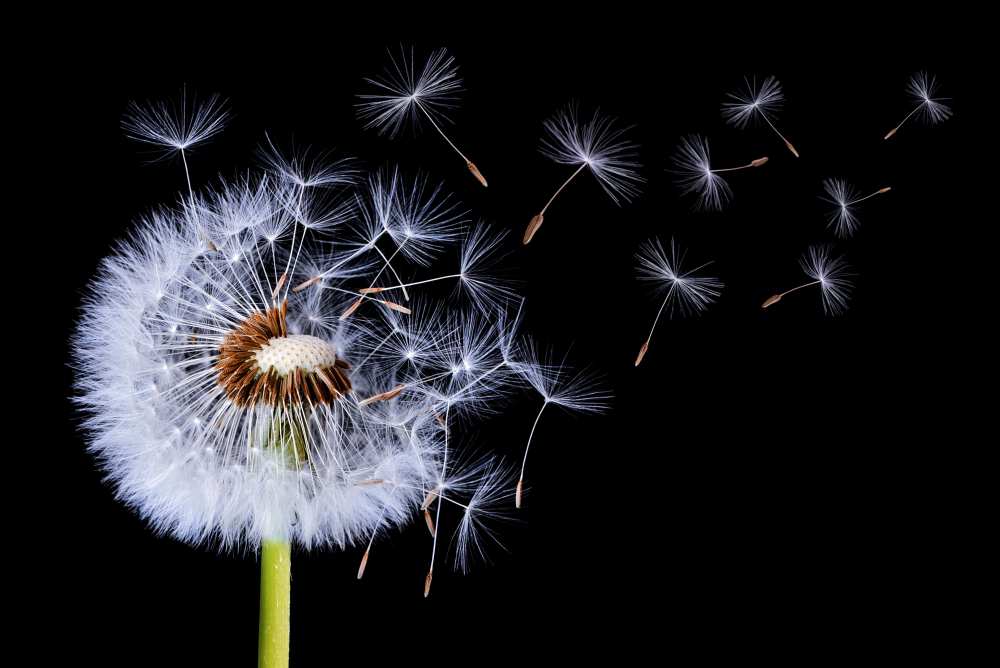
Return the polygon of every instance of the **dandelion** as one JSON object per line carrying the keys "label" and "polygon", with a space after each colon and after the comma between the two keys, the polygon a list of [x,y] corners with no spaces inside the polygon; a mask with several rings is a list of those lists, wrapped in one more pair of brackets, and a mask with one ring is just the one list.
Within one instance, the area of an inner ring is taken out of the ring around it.
{"label": "dandelion", "polygon": [[799,153],[790,141],[786,139],[773,123],[772,119],[782,107],[784,97],[780,83],[774,76],[768,76],[759,86],[755,78],[745,80],[746,90],[726,94],[731,101],[722,103],[722,114],[726,121],[737,128],[746,128],[754,119],[761,118],[784,143],[795,157],[799,157]]}
{"label": "dandelion", "polygon": [[741,166],[717,169],[713,169],[711,165],[709,146],[706,138],[696,135],[683,138],[672,158],[673,170],[676,182],[684,194],[693,193],[697,195],[697,208],[708,210],[721,210],[732,197],[732,192],[728,184],[720,174],[730,172],[759,167],[767,163],[768,157],[761,157]]}
{"label": "dandelion", "polygon": [[634,365],[639,366],[646,355],[658,322],[665,310],[671,314],[690,315],[701,313],[718,298],[724,285],[718,278],[697,275],[699,271],[712,263],[707,262],[693,269],[688,270],[683,267],[686,255],[672,239],[668,252],[657,238],[641,244],[636,256],[638,263],[638,273],[640,280],[652,284],[657,291],[665,293],[647,338],[641,348]]}
{"label": "dandelion", "polygon": [[486,188],[487,182],[480,171],[441,129],[442,124],[452,122],[447,114],[457,106],[462,84],[454,58],[444,49],[434,50],[420,69],[418,65],[412,47],[409,52],[402,48],[398,57],[389,52],[390,64],[380,77],[366,78],[365,82],[373,86],[375,92],[358,96],[363,101],[357,105],[358,114],[368,128],[374,128],[394,138],[406,123],[418,124],[420,118],[425,118],[449,145],[465,162],[470,173]]}
{"label": "dandelion", "polygon": [[542,415],[549,405],[558,406],[567,411],[585,413],[600,413],[608,408],[611,395],[600,386],[597,376],[588,370],[573,372],[566,365],[565,360],[555,361],[551,352],[540,353],[538,347],[530,343],[525,344],[522,360],[516,367],[517,371],[541,397],[543,402],[536,415],[526,443],[520,471],[515,490],[515,506],[519,509],[522,505],[524,480],[528,456],[534,435]]}
{"label": "dandelion", "polygon": [[824,181],[825,200],[835,206],[829,216],[829,225],[833,227],[836,235],[842,238],[849,238],[854,232],[858,225],[858,219],[851,208],[872,197],[890,191],[892,187],[884,187],[874,192],[861,197],[846,181],[837,179],[828,179]]}
{"label": "dandelion", "polygon": [[596,110],[589,122],[581,122],[578,118],[577,105],[571,104],[543,123],[545,133],[541,147],[542,154],[560,164],[578,167],[555,192],[538,214],[533,217],[524,233],[522,241],[525,245],[530,242],[544,221],[544,214],[556,198],[576,176],[587,167],[607,194],[616,204],[629,201],[639,194],[639,185],[645,180],[639,175],[638,146],[625,137],[630,128],[619,126],[615,119],[602,115]]}
{"label": "dandelion", "polygon": [[916,114],[922,120],[930,124],[936,124],[950,118],[953,112],[943,101],[951,98],[936,97],[937,91],[936,77],[925,72],[919,72],[911,77],[906,91],[918,105],[906,115],[901,122],[884,136],[884,140],[891,138],[908,120]]}
{"label": "dandelion", "polygon": [[846,310],[853,285],[851,269],[843,256],[833,256],[831,247],[823,245],[810,247],[800,260],[800,265],[804,273],[812,280],[806,283],[769,297],[761,306],[765,309],[780,301],[785,296],[799,290],[813,286],[819,286],[821,290],[824,310],[829,315],[839,315]]}
{"label": "dandelion", "polygon": [[[448,196],[388,169],[358,185],[346,163],[312,164],[270,153],[268,172],[222,183],[177,207],[158,210],[139,221],[131,236],[104,260],[87,293],[72,344],[77,403],[85,415],[88,443],[119,497],[159,531],[193,545],[214,544],[225,550],[258,549],[261,556],[260,666],[288,665],[291,544],[304,548],[365,546],[357,576],[373,565],[374,538],[413,521],[430,518],[433,535],[425,595],[429,593],[440,537],[452,526],[457,527],[455,565],[464,571],[492,533],[487,526],[510,491],[501,464],[468,458],[452,430],[487,415],[520,382],[518,317],[507,313],[507,291],[488,276],[499,240],[480,225],[458,237]],[[442,301],[425,294],[410,308],[358,292],[357,283],[372,284],[392,259],[421,266],[442,247],[459,244],[461,294]],[[377,304],[361,316],[344,319],[338,315],[357,299]]]}

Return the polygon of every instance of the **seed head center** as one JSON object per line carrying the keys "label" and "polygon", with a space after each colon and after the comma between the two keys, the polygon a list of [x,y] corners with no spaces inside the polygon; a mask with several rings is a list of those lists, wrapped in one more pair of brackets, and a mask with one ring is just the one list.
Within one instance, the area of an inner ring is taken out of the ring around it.
{"label": "seed head center", "polygon": [[297,369],[307,373],[313,373],[320,369],[334,365],[337,360],[335,349],[325,341],[314,336],[293,334],[287,336],[270,338],[254,355],[260,371],[265,374],[272,369],[282,378]]}

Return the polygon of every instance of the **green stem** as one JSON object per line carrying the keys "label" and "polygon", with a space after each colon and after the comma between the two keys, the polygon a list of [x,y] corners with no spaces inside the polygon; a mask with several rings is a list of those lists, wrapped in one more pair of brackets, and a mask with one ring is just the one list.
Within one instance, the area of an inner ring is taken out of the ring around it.
{"label": "green stem", "polygon": [[285,540],[263,540],[261,551],[260,611],[259,626],[258,668],[287,668],[289,661],[290,609],[290,583],[291,555],[290,544]]}

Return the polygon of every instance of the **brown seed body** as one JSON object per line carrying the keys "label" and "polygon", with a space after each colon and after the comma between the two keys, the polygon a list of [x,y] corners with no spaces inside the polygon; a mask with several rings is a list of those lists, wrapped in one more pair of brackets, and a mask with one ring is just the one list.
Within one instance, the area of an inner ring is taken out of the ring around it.
{"label": "brown seed body", "polygon": [[351,366],[339,358],[332,364],[312,372],[297,368],[281,377],[273,367],[264,373],[258,364],[256,354],[273,339],[287,336],[287,299],[279,307],[253,313],[225,337],[221,346],[216,364],[218,379],[230,400],[240,406],[253,406],[258,404],[277,405],[332,403],[352,388],[346,372]]}
{"label": "brown seed body", "polygon": [[782,294],[777,294],[770,297],[763,303],[761,308],[765,309],[774,304],[780,301],[783,296]]}
{"label": "brown seed body", "polygon": [[469,170],[473,175],[481,184],[484,187],[488,187],[487,181],[478,169],[475,164],[468,160],[467,165]]}
{"label": "brown seed body", "polygon": [[635,361],[634,366],[638,367],[643,360],[648,350],[649,345],[649,341],[646,341],[642,346]]}
{"label": "brown seed body", "polygon": [[540,213],[534,216],[531,220],[524,233],[522,241],[525,245],[529,243],[542,225],[544,221],[544,215]]}

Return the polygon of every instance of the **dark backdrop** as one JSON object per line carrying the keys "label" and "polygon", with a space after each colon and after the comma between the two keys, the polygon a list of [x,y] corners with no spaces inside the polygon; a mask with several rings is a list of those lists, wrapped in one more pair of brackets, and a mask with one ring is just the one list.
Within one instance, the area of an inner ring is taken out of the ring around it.
{"label": "dark backdrop", "polygon": [[[535,438],[526,507],[501,533],[506,547],[468,577],[438,573],[430,599],[421,598],[429,541],[421,523],[376,545],[363,582],[353,579],[361,551],[294,554],[292,664],[331,665],[396,658],[420,662],[612,653],[622,662],[682,652],[708,658],[750,652],[850,656],[866,641],[906,637],[949,589],[934,573],[936,548],[949,532],[940,504],[948,469],[937,467],[935,449],[908,435],[931,427],[932,413],[907,404],[927,370],[920,337],[934,316],[915,312],[913,292],[936,260],[926,249],[950,218],[961,189],[959,134],[966,120],[959,65],[929,40],[876,26],[819,34],[812,19],[795,26],[766,24],[716,33],[710,22],[606,25],[598,18],[563,30],[515,24],[491,39],[470,34],[484,17],[447,33],[355,31],[354,24],[293,34],[204,34],[197,29],[79,44],[50,92],[71,121],[61,125],[78,196],[90,212],[60,228],[59,344],[64,351],[80,296],[99,260],[139,214],[174,199],[184,183],[179,162],[145,163],[141,148],[124,140],[118,122],[128,100],[175,96],[181,88],[228,97],[235,115],[223,135],[190,156],[195,186],[252,167],[265,130],[278,142],[354,154],[373,167],[391,161],[441,178],[478,216],[512,230],[508,265],[524,283],[527,331],[602,372],[616,399],[606,416],[546,415]],[[58,525],[44,586],[48,626],[61,641],[41,646],[117,665],[253,665],[256,649],[258,567],[253,556],[219,554],[155,536],[111,495],[77,433],[73,410],[65,400],[52,445]],[[450,47],[467,87],[451,135],[490,179],[483,190],[430,128],[392,140],[362,129],[352,107],[363,76],[381,71],[386,49],[401,42]],[[537,152],[543,119],[572,98],[633,124],[648,184],[633,204],[615,207],[589,175],[583,175],[558,198],[535,241],[525,249],[514,241],[568,171]],[[823,316],[818,293],[801,293],[762,313],[762,300],[802,279],[797,258],[810,243],[832,241],[819,195],[825,177],[842,177],[862,189],[894,188],[864,205],[856,237],[838,244],[859,274],[850,310],[838,319]],[[662,322],[643,367],[631,366],[659,302],[635,282],[633,254],[641,240],[674,237],[725,280],[723,296],[701,317]],[[694,132],[709,136],[719,166],[770,155],[766,167],[731,175],[735,199],[722,213],[696,213],[671,184],[667,160],[680,136]],[[719,102],[749,74],[778,76],[787,95],[779,126],[802,152],[797,161],[765,127],[739,131],[722,123]],[[933,128],[911,123],[888,143],[880,139],[912,106],[904,91],[910,73],[926,68],[937,75],[956,112],[953,119]],[[528,394],[479,428],[479,442],[517,459],[538,405]]]}

